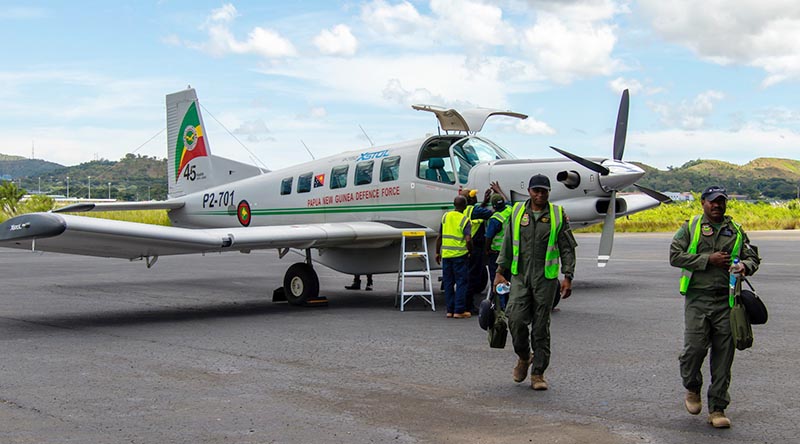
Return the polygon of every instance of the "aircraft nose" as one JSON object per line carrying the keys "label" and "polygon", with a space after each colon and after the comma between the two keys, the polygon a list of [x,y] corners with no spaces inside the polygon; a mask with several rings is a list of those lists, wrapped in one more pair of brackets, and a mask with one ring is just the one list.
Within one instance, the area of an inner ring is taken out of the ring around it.
{"label": "aircraft nose", "polygon": [[608,159],[601,164],[609,170],[609,174],[604,176],[599,176],[600,183],[604,190],[608,191],[613,190],[620,190],[634,183],[645,175],[645,171],[639,167],[633,164],[621,161]]}

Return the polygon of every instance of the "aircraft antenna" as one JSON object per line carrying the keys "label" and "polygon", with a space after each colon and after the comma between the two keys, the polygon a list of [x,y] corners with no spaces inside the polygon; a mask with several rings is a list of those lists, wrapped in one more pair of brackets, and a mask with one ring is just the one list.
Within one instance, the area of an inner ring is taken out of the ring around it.
{"label": "aircraft antenna", "polygon": [[[209,115],[232,137],[248,152],[251,158],[255,163],[259,163],[264,166],[265,169],[269,171],[269,167],[249,149],[247,147],[243,142],[239,139],[221,122],[204,106],[200,104],[204,111]],[[265,171],[261,171],[262,175]]]}
{"label": "aircraft antenna", "polygon": [[311,151],[308,147],[301,138],[300,140],[301,144],[305,147],[306,150],[312,158],[312,160],[315,160],[315,157]]}
{"label": "aircraft antenna", "polygon": [[370,143],[371,146],[374,146],[374,144],[372,140],[368,135],[361,125],[360,124],[358,125],[362,132]]}

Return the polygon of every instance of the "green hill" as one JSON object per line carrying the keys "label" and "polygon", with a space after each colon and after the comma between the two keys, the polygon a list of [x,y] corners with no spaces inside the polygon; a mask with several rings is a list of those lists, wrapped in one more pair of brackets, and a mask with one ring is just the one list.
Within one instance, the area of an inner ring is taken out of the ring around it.
{"label": "green hill", "polygon": [[0,177],[7,178],[29,177],[40,176],[64,167],[62,165],[39,159],[28,159],[17,156],[10,156],[0,155]]}
{"label": "green hill", "polygon": [[797,197],[800,184],[800,161],[791,159],[767,158],[757,158],[742,166],[722,161],[697,159],[686,163],[678,168],[670,168],[666,171],[655,169],[646,165],[641,165],[647,173],[639,184],[662,191],[699,191],[710,184],[719,184],[725,186],[730,193],[745,195],[752,199],[789,199]]}

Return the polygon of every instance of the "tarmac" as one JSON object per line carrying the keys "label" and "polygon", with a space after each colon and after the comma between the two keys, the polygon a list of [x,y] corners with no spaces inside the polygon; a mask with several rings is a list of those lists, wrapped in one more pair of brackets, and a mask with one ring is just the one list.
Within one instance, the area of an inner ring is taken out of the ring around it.
{"label": "tarmac", "polygon": [[599,235],[581,233],[573,297],[561,302],[552,319],[552,359],[548,370],[549,392],[533,392],[528,381],[516,385],[510,375],[516,359],[509,341],[506,350],[491,349],[476,319],[445,319],[442,294],[436,296],[437,312],[416,300],[403,313],[395,308],[396,274],[375,276],[375,292],[344,290],[352,278],[317,266],[328,307],[301,308],[271,301],[272,291],[282,283],[284,271],[300,256],[279,259],[275,251],[161,258],[152,270],[137,262],[0,249],[2,277],[0,308],[0,443],[678,443],[798,443],[800,380],[796,375],[800,329],[797,290],[800,286],[800,231],[749,233],[764,258],[760,272],[750,279],[771,312],[768,325],[754,327],[754,348],[737,353],[733,367],[729,430],[716,430],[706,424],[707,409],[696,417],[685,412],[677,359],[683,345],[683,300],[677,291],[679,271],[667,263],[671,234],[617,234],[611,260],[605,269],[595,267]]}

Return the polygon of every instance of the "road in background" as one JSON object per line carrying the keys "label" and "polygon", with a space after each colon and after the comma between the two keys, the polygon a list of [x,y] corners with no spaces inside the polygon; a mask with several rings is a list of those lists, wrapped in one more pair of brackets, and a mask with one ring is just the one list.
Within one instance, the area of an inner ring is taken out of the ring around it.
{"label": "road in background", "polygon": [[547,374],[552,390],[540,393],[510,380],[515,358],[509,342],[505,350],[490,350],[484,333],[473,320],[445,319],[442,294],[437,294],[437,313],[414,301],[404,314],[394,308],[395,275],[375,276],[375,292],[343,290],[352,278],[319,267],[322,293],[331,299],[326,308],[299,308],[271,302],[271,295],[292,260],[279,260],[275,252],[161,258],[153,270],[138,262],[0,250],[3,275],[0,313],[0,443],[266,443],[322,442],[639,443],[693,443],[710,439],[725,443],[795,442],[800,380],[795,376],[800,328],[797,303],[800,231],[751,233],[764,259],[761,272],[751,280],[770,308],[769,325],[756,327],[754,348],[736,354],[729,412],[734,428],[719,431],[705,424],[705,413],[696,417],[685,413],[677,358],[682,346],[683,303],[677,291],[679,271],[667,265],[670,234],[617,234],[612,260],[606,269],[595,268],[598,235],[579,235],[579,258],[573,295],[552,318],[552,362]]}

